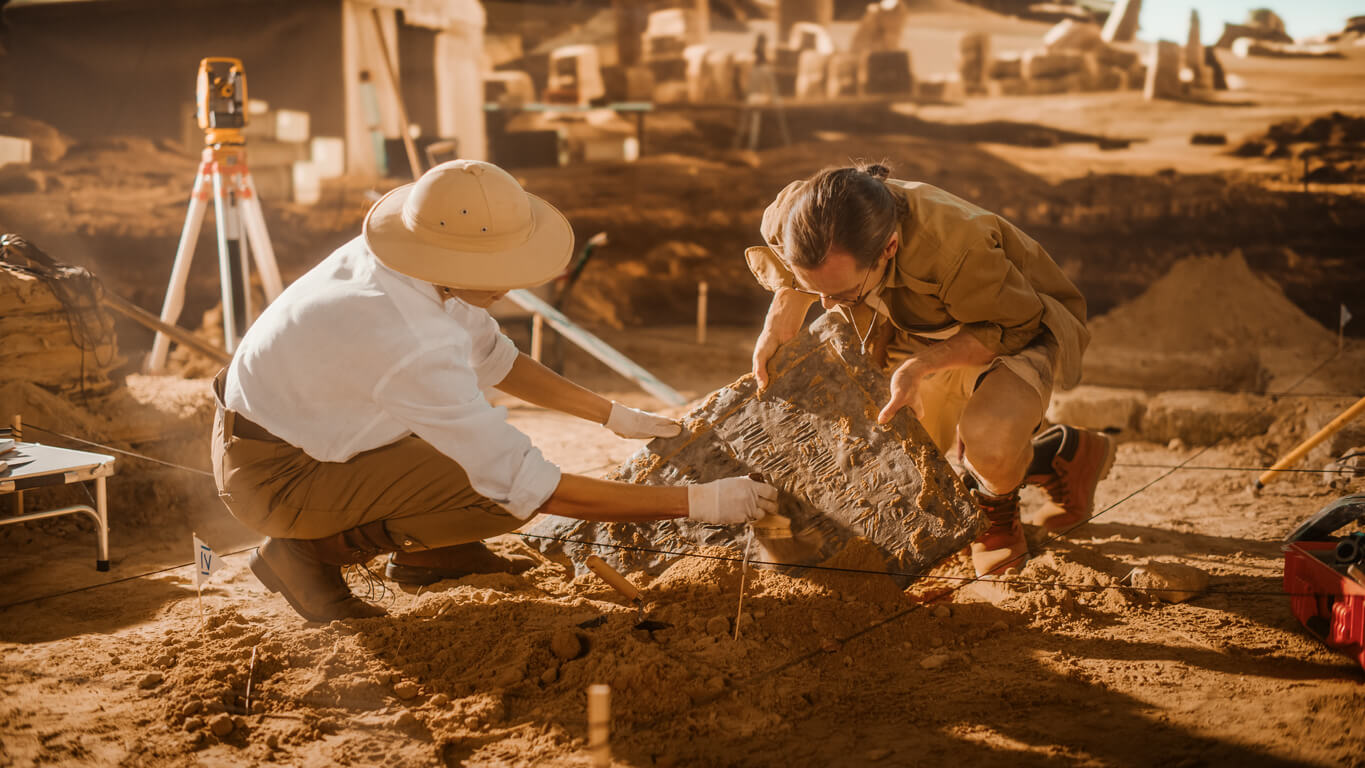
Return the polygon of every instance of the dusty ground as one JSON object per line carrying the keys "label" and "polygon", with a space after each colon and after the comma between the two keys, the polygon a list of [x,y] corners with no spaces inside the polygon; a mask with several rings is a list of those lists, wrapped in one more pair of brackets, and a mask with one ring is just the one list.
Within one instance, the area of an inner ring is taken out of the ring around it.
{"label": "dusty ground", "polygon": [[[180,464],[177,468],[124,456],[111,483],[113,571],[95,573],[90,526],[73,518],[0,528],[0,765],[585,765],[585,686],[598,681],[612,685],[616,765],[1198,765],[1365,765],[1365,671],[1321,646],[1297,625],[1281,592],[1281,537],[1328,501],[1365,485],[1328,489],[1317,474],[1290,474],[1255,497],[1246,489],[1258,471],[1365,392],[1365,342],[1348,337],[1344,354],[1332,356],[1338,304],[1365,318],[1364,199],[1350,187],[1285,185],[1292,168],[1187,144],[1192,131],[1225,131],[1233,145],[1283,119],[1365,109],[1365,66],[1346,62],[1227,62],[1248,86],[1233,105],[1146,104],[1132,94],[995,100],[864,120],[848,116],[797,126],[798,144],[747,153],[728,152],[728,126],[703,116],[660,118],[652,154],[636,165],[523,171],[526,186],[562,206],[583,237],[605,229],[613,240],[590,266],[567,310],[693,399],[744,373],[763,303],[736,256],[755,239],[760,210],[784,182],[851,155],[890,159],[901,177],[925,179],[1012,216],[1043,242],[1085,290],[1103,331],[1095,356],[1149,362],[1202,350],[1218,365],[1260,365],[1251,392],[1292,392],[1256,401],[1268,427],[1249,437],[1222,436],[1211,446],[1124,432],[1116,469],[1097,492],[1102,515],[1064,540],[1030,529],[1035,558],[1013,588],[966,585],[967,566],[955,561],[905,593],[874,574],[820,574],[804,580],[740,567],[733,552],[696,553],[645,584],[652,617],[675,625],[651,637],[631,630],[633,615],[607,587],[548,562],[522,577],[472,577],[415,593],[379,591],[391,618],[309,626],[255,581],[241,552],[256,540],[223,512],[206,477],[209,401],[203,364],[180,365],[189,378],[133,376],[110,397],[67,402],[18,381],[0,382],[0,413],[23,412],[32,438],[63,444],[43,427]],[[80,149],[46,172],[58,180],[43,192],[0,196],[0,230],[20,231],[62,260],[91,265],[111,286],[151,309],[160,302],[194,160],[142,141]],[[1293,303],[1259,299],[1225,312],[1186,307],[1154,320],[1140,297],[1183,258],[1237,251]],[[266,208],[287,280],[356,230],[367,186],[354,181],[331,188],[325,206]],[[574,420],[510,403],[512,421],[567,470],[601,476],[638,446]],[[1116,581],[1148,558],[1193,564],[1211,574],[1209,592],[1185,604],[1167,604]],[[659,404],[572,350],[568,375],[637,406]],[[197,598],[188,566],[193,530],[228,562]],[[698,279],[710,281],[714,327],[704,348],[688,326]],[[203,243],[187,319],[211,309],[217,279]],[[1102,153],[1087,136],[1139,137],[1130,150]],[[147,336],[120,326],[120,347],[134,359]],[[165,173],[130,178],[114,161]],[[1042,131],[1062,138],[1051,147],[1028,147]],[[858,569],[868,560],[856,550],[836,564]],[[72,504],[74,490],[30,499]],[[527,542],[509,536],[497,546],[529,552]]]}

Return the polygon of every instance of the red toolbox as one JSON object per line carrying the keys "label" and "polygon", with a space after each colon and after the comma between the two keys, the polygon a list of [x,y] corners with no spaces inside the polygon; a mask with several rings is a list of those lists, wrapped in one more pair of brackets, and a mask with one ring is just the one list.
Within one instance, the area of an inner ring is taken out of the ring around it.
{"label": "red toolbox", "polygon": [[1365,576],[1365,537],[1358,533],[1341,537],[1333,536],[1343,526],[1365,519],[1365,493],[1344,497],[1330,504],[1299,527],[1285,542],[1284,589],[1290,597],[1292,612],[1308,631],[1333,649],[1348,655],[1365,668]]}

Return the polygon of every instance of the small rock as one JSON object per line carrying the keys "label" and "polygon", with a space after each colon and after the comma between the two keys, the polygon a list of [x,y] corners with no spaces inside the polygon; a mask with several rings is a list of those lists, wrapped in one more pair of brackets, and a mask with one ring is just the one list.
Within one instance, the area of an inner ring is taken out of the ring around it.
{"label": "small rock", "polygon": [[450,697],[443,693],[439,693],[433,696],[432,696],[429,702],[433,707],[440,708],[447,706],[450,701]]}
{"label": "small rock", "polygon": [[942,666],[948,662],[951,658],[946,654],[934,654],[922,658],[919,665],[924,669],[934,669]]}
{"label": "small rock", "polygon": [[279,739],[278,734],[272,733],[267,736],[266,741],[267,747],[272,750],[277,750],[279,747]]}
{"label": "small rock", "polygon": [[575,659],[582,655],[584,650],[582,639],[578,634],[568,628],[562,628],[554,632],[550,641],[550,648],[553,654],[560,659],[566,661]]}
{"label": "small rock", "polygon": [[213,717],[209,722],[209,728],[214,734],[220,738],[224,737],[231,733],[234,727],[233,719],[225,713],[221,713]]}
{"label": "small rock", "polygon": [[842,646],[842,644],[835,640],[831,639],[825,639],[821,644],[821,650],[827,653],[833,653],[839,650]]}
{"label": "small rock", "polygon": [[1148,591],[1155,596],[1164,601],[1175,603],[1183,602],[1199,595],[1207,589],[1209,582],[1209,577],[1207,573],[1195,567],[1176,563],[1150,561],[1146,564],[1135,568],[1125,578],[1131,586]]}
{"label": "small rock", "polygon": [[140,679],[138,684],[140,689],[149,689],[157,686],[163,681],[164,677],[161,672],[149,672]]}
{"label": "small rock", "polygon": [[849,656],[845,655],[842,660],[843,664],[847,667],[851,667],[853,664],[853,659]]}
{"label": "small rock", "polygon": [[557,667],[550,667],[539,677],[543,684],[551,684],[557,681],[559,675],[559,671]]}
{"label": "small rock", "polygon": [[203,702],[196,699],[186,703],[182,710],[182,714],[187,717],[198,714],[203,711]]}
{"label": "small rock", "polygon": [[395,720],[395,726],[399,728],[409,728],[418,724],[418,720],[414,713],[409,710],[405,710],[399,714]]}
{"label": "small rock", "polygon": [[937,648],[942,646],[944,642],[942,638],[936,636],[931,638],[929,642],[931,647]]}
{"label": "small rock", "polygon": [[940,604],[933,608],[932,614],[935,618],[944,619],[951,617],[952,613],[951,609],[948,605]]}
{"label": "small rock", "polygon": [[990,633],[999,633],[1008,631],[1008,624],[1003,621],[997,621],[990,626],[989,629]]}
{"label": "small rock", "polygon": [[418,683],[408,680],[403,680],[394,684],[393,689],[394,693],[398,698],[406,700],[414,697],[418,694],[420,689]]}
{"label": "small rock", "polygon": [[204,723],[203,719],[196,716],[193,716],[186,719],[183,727],[186,732],[193,732],[201,729],[204,727]]}
{"label": "small rock", "polygon": [[1179,438],[1172,438],[1167,445],[1168,450],[1175,452],[1180,452],[1185,450],[1186,446],[1183,440]]}
{"label": "small rock", "polygon": [[708,635],[719,637],[728,634],[730,630],[730,624],[729,619],[723,616],[712,616],[706,623],[705,629]]}
{"label": "small rock", "polygon": [[876,748],[868,751],[864,754],[867,760],[873,762],[880,761],[893,754],[894,750],[887,748]]}
{"label": "small rock", "polygon": [[205,732],[201,730],[191,733],[186,742],[191,749],[197,749],[201,748],[205,745],[207,738]]}

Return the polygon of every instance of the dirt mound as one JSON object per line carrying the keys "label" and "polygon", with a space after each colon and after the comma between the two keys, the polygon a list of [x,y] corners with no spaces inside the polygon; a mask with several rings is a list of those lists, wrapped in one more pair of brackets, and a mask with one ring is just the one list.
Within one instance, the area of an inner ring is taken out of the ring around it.
{"label": "dirt mound", "polygon": [[[1302,368],[1303,360],[1323,356],[1335,347],[1334,335],[1300,310],[1277,285],[1251,271],[1239,250],[1228,255],[1191,257],[1176,263],[1169,272],[1134,300],[1089,322],[1093,340],[1084,360],[1087,384],[1165,389],[1192,389],[1263,390],[1270,380]],[[1295,350],[1290,359],[1282,359],[1285,350]]]}
{"label": "dirt mound", "polygon": [[52,164],[62,159],[72,143],[70,137],[63,135],[57,128],[41,121],[13,114],[0,115],[0,135],[10,136],[27,139],[31,142],[31,157],[33,164],[40,167]]}

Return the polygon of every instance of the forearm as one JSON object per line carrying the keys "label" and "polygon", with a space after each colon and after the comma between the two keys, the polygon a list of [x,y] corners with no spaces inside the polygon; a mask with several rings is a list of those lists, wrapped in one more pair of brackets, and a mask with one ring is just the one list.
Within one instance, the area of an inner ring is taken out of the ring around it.
{"label": "forearm", "polygon": [[565,473],[555,491],[537,512],[578,519],[606,522],[637,522],[688,517],[688,488],[681,486],[647,486],[597,479]]}
{"label": "forearm", "polygon": [[997,352],[987,347],[973,335],[960,332],[945,340],[931,345],[911,358],[924,373],[929,373],[963,367],[985,365],[997,356]]}
{"label": "forearm", "polygon": [[523,353],[519,353],[515,363],[507,375],[495,388],[529,403],[568,414],[599,424],[605,424],[611,412],[611,401],[560,376]]}

